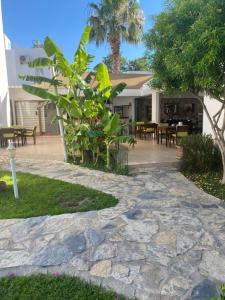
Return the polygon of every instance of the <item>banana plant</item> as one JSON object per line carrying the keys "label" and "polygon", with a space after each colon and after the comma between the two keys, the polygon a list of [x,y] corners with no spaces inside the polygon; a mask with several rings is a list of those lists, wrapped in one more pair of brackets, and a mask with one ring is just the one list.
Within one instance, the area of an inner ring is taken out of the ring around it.
{"label": "banana plant", "polygon": [[[56,106],[61,138],[64,146],[64,157],[67,161],[67,151],[64,136],[63,115],[68,114],[76,117],[81,115],[78,103],[71,101],[71,97],[75,97],[77,99],[79,96],[75,88],[71,94],[70,89],[74,84],[80,84],[82,72],[86,71],[89,63],[92,61],[92,57],[86,53],[85,49],[87,41],[88,41],[91,28],[87,26],[83,34],[77,50],[74,57],[74,61],[72,65],[69,62],[64,56],[59,47],[48,37],[45,38],[44,45],[44,49],[47,56],[34,59],[28,66],[32,68],[43,67],[47,67],[51,70],[52,78],[49,78],[38,76],[21,75],[20,78],[26,81],[31,81],[36,84],[40,84],[45,83],[49,85],[48,89],[44,89],[39,87],[24,84],[23,88],[26,92],[44,99],[48,102],[53,102]],[[63,76],[70,80],[68,85],[69,91],[67,97],[58,94],[58,89],[63,86],[67,88],[67,87],[59,78]],[[51,90],[53,86],[53,94]]]}
{"label": "banana plant", "polygon": [[[121,122],[118,114],[113,115],[109,112],[106,104],[116,97],[122,92],[127,84],[121,83],[113,88],[106,65],[102,63],[98,64],[94,69],[94,71],[88,72],[90,64],[94,57],[86,53],[86,48],[91,29],[88,25],[83,34],[77,49],[72,64],[67,60],[57,45],[47,36],[44,42],[44,48],[47,57],[38,58],[32,61],[29,65],[31,67],[46,67],[50,68],[52,74],[51,78],[47,78],[39,76],[22,75],[19,77],[28,82],[33,82],[33,85],[27,84],[23,84],[23,89],[27,92],[43,99],[48,103],[50,102],[55,104],[59,112],[56,117],[59,122],[60,126],[64,125],[63,134],[65,130],[65,138],[67,149],[66,153],[72,156],[76,153],[80,153],[84,161],[84,152],[91,151],[93,155],[93,161],[97,163],[99,155],[106,150],[106,160],[107,168],[110,169],[110,148],[113,143],[122,142],[134,143],[132,137],[124,136],[121,135]],[[68,89],[66,95],[61,95],[59,92],[60,88]],[[45,88],[41,85],[44,84]]]}
{"label": "banana plant", "polygon": [[132,136],[128,136],[124,135],[121,134],[122,128],[121,122],[119,114],[116,113],[112,115],[110,113],[106,113],[104,117],[103,121],[105,125],[104,129],[103,129],[105,136],[106,151],[107,159],[106,165],[107,169],[110,169],[110,147],[112,144],[127,143],[130,145],[135,144],[135,140]]}

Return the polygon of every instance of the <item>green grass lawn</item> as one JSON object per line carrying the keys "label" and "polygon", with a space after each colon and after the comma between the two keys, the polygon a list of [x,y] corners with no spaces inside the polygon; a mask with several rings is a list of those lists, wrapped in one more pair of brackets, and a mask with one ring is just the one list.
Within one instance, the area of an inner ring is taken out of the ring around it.
{"label": "green grass lawn", "polygon": [[223,184],[221,184],[221,178],[222,178],[220,173],[208,173],[200,174],[187,172],[183,172],[184,175],[190,180],[196,184],[199,188],[203,190],[207,193],[212,195],[222,200],[225,200],[225,185]]}
{"label": "green grass lawn", "polygon": [[0,192],[0,219],[15,218],[23,218],[47,215],[54,215],[66,213],[81,212],[93,210],[98,210],[114,206],[118,203],[117,199],[111,195],[100,192],[80,185],[67,183],[62,181],[50,179],[34,175],[17,172],[17,178],[20,197],[18,201],[14,199],[12,182],[10,173],[6,171],[0,171],[0,180],[6,181],[7,185],[7,190],[3,192]]}
{"label": "green grass lawn", "polygon": [[0,299],[3,300],[125,300],[125,297],[119,296],[113,291],[108,291],[100,287],[83,281],[78,278],[73,277],[63,276],[55,277],[51,275],[35,275],[27,277],[17,277],[11,276],[0,279]]}

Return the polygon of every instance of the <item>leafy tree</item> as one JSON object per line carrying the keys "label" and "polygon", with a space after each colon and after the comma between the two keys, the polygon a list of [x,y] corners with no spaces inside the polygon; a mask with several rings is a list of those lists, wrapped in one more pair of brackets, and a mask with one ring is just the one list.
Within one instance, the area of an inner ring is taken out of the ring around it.
{"label": "leafy tree", "polygon": [[[78,156],[82,156],[82,162],[85,162],[86,157],[92,153],[92,162],[96,164],[100,157],[107,163],[107,168],[110,169],[110,145],[114,142],[121,141],[130,143],[134,143],[133,137],[129,136],[122,136],[120,131],[121,123],[119,116],[116,114],[112,115],[107,108],[106,104],[112,99],[122,92],[126,84],[121,83],[114,87],[110,81],[107,67],[102,63],[97,65],[94,72],[87,73],[89,65],[94,58],[86,52],[86,47],[91,29],[88,25],[84,32],[79,45],[75,53],[73,62],[70,64],[56,44],[48,37],[45,39],[44,48],[48,58],[38,58],[30,63],[30,67],[44,67],[49,66],[52,70],[52,78],[48,78],[37,76],[21,75],[20,77],[24,80],[38,84],[44,83],[48,85],[48,89],[34,85],[23,85],[23,89],[29,93],[46,100],[46,103],[51,102],[55,104],[59,108],[61,113],[57,117],[65,126],[65,139],[69,156],[73,158]],[[68,91],[66,95],[60,95],[57,89],[61,87],[65,87]]]}
{"label": "leafy tree", "polygon": [[142,11],[138,0],[101,0],[99,4],[93,3],[90,4],[91,12],[88,22],[92,27],[90,38],[93,41],[95,41],[97,46],[105,42],[109,43],[111,48],[113,61],[112,66],[112,73],[120,73],[120,51],[121,41],[125,41],[129,43],[137,44],[141,41],[143,32],[144,18],[143,11]]}
{"label": "leafy tree", "polygon": [[[112,73],[112,68],[113,60],[112,55],[107,55],[109,56],[104,57],[102,61],[103,61],[103,62],[107,67],[110,73],[111,71]],[[122,72],[126,72],[127,70],[127,66],[128,62],[126,58],[122,56],[120,56],[120,69]]]}
{"label": "leafy tree", "polygon": [[[145,55],[142,57],[131,60],[129,60],[122,56],[120,58],[120,67],[122,72],[137,71],[149,71],[150,67],[149,62],[147,55]],[[103,63],[105,63],[108,68],[109,71],[112,72],[112,55],[108,55],[108,56],[103,58]]]}
{"label": "leafy tree", "polygon": [[[215,140],[220,150],[222,156],[224,173],[222,181],[225,184],[225,141],[224,137],[225,129],[225,33],[225,2],[221,0],[170,0],[165,10],[156,17],[154,26],[146,36],[146,44],[151,54],[152,64],[152,68],[155,74],[151,85],[156,88],[162,89],[169,94],[190,91],[199,99],[208,118],[215,136]],[[211,116],[203,100],[203,95],[208,95],[217,100],[221,103],[221,107],[215,115]]]}
{"label": "leafy tree", "polygon": [[145,56],[131,60],[128,61],[127,71],[148,71],[150,70],[150,66],[148,60],[148,58],[145,54]]}

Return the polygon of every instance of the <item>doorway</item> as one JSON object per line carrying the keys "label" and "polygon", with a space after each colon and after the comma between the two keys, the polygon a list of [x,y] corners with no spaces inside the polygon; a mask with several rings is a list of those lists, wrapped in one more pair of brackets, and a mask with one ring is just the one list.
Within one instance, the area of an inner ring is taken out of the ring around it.
{"label": "doorway", "polygon": [[23,127],[29,129],[33,129],[36,125],[37,127],[37,132],[41,134],[42,132],[42,112],[40,106],[40,102],[38,101],[15,101],[15,108],[16,124],[23,126]]}
{"label": "doorway", "polygon": [[137,98],[135,100],[135,121],[138,122],[150,122],[152,119],[152,99],[150,95],[149,97],[145,97]]}
{"label": "doorway", "polygon": [[58,122],[56,121],[54,121],[54,116],[55,118],[57,114],[56,111],[56,106],[52,103],[48,103],[50,104],[45,105],[44,109],[45,123],[45,132],[48,134],[52,134],[54,135],[59,134],[59,129]]}

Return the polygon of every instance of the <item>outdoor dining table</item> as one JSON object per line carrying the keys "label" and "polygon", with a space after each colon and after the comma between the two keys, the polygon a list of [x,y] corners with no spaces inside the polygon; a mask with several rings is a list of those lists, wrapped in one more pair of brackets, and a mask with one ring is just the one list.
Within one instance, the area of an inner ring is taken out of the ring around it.
{"label": "outdoor dining table", "polygon": [[[6,136],[12,134],[14,134],[13,138],[11,138],[12,139],[13,139],[15,143],[16,138],[17,139],[17,143],[19,147],[19,138],[21,138],[21,142],[23,146],[25,141],[24,138],[24,133],[26,132],[26,128],[18,126],[13,126],[11,127],[4,127],[0,128],[0,134],[1,146],[3,146],[5,138],[4,135]],[[10,138],[10,137],[6,137],[7,140],[10,140]]]}
{"label": "outdoor dining table", "polygon": [[144,136],[146,140],[146,135],[149,134],[154,134],[154,137],[157,137],[157,124],[155,123],[151,123],[137,122],[135,128],[135,137],[138,133],[141,140],[142,136]]}

